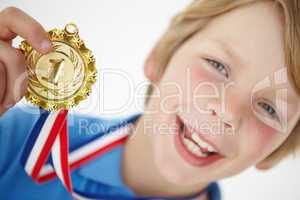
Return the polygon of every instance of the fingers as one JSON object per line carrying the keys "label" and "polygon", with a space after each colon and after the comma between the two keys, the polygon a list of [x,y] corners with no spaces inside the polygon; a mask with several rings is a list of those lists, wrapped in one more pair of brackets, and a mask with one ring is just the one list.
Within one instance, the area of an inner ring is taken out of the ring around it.
{"label": "fingers", "polygon": [[6,88],[6,72],[4,64],[1,61],[0,64],[0,78],[1,76],[0,81],[0,105],[2,101],[3,101]]}
{"label": "fingers", "polygon": [[19,35],[28,41],[32,46],[35,49],[41,53],[47,53],[52,50],[52,46],[50,40],[49,40],[46,32],[42,26],[38,22],[28,15],[19,9],[12,7],[10,7],[0,12],[0,36],[2,40],[8,40],[18,35]]}
{"label": "fingers", "polygon": [[6,72],[4,64],[1,61],[0,64],[0,116],[8,109],[2,104],[3,98],[4,100],[4,95],[6,91]]}
{"label": "fingers", "polygon": [[0,57],[1,65],[0,70],[2,70],[0,75],[0,79],[4,79],[5,82],[0,81],[0,86],[4,84],[4,89],[0,93],[3,93],[2,98],[0,97],[0,106],[3,109],[7,109],[11,107],[21,99],[24,95],[26,91],[27,85],[27,75],[25,69],[25,59],[23,54],[18,50],[13,48],[8,44],[4,42],[0,41]]}

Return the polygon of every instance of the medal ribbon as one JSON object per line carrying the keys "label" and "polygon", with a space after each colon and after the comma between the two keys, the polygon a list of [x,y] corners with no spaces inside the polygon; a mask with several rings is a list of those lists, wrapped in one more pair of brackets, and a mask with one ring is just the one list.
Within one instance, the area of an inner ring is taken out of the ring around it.
{"label": "medal ribbon", "polygon": [[[56,174],[60,179],[69,192],[72,192],[72,186],[70,176],[70,170],[68,162],[68,150],[69,148],[68,139],[67,118],[68,110],[62,110],[58,112],[50,112],[41,110],[41,115],[35,125],[29,137],[24,149],[22,157],[22,161],[24,165],[26,173],[32,177],[38,183],[42,182],[49,171],[53,171],[53,167]],[[52,159],[52,164],[46,164],[50,155]]]}
{"label": "medal ribbon", "polygon": [[[27,174],[33,178],[38,183],[42,183],[51,180],[57,176],[69,192],[73,195],[72,183],[70,176],[70,171],[79,167],[83,164],[88,162],[94,159],[119,145],[122,145],[126,140],[128,136],[130,128],[130,123],[118,127],[114,127],[106,132],[110,134],[100,135],[102,134],[97,135],[91,140],[69,153],[68,131],[67,118],[68,110],[62,110],[58,112],[50,112],[41,110],[41,114],[34,126],[24,148],[22,158],[22,163]],[[51,154],[51,159],[48,158]]]}

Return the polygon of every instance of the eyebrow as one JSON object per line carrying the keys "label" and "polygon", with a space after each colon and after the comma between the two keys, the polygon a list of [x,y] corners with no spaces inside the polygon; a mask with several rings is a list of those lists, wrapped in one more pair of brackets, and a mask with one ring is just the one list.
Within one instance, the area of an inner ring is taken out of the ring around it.
{"label": "eyebrow", "polygon": [[235,49],[231,47],[233,45],[229,45],[228,42],[224,41],[223,40],[214,38],[215,39],[211,39],[208,41],[218,46],[225,52],[226,56],[230,58],[231,60],[235,61],[242,66],[245,66],[246,64],[247,63],[245,58],[243,58],[239,52]]}

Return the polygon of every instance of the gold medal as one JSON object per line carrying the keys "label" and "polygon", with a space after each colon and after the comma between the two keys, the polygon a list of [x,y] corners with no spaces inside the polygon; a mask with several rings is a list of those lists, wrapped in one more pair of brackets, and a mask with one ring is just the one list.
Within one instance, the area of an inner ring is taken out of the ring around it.
{"label": "gold medal", "polygon": [[46,110],[55,111],[62,109],[68,109],[76,105],[88,96],[91,91],[92,86],[96,80],[96,74],[95,59],[90,50],[86,48],[84,43],[80,38],[78,34],[78,29],[76,25],[71,23],[65,26],[64,30],[54,29],[48,32],[50,40],[52,41],[53,51],[45,55],[43,55],[36,51],[25,41],[21,43],[20,48],[24,54],[26,59],[26,64],[28,76],[28,85],[27,92],[25,96],[28,101]]}

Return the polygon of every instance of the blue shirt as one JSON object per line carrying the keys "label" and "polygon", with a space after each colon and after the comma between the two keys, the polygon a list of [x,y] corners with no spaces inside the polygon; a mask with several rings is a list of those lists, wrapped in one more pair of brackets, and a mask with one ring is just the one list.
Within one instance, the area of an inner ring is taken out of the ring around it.
{"label": "blue shirt", "polygon": [[[22,151],[26,141],[33,127],[39,116],[37,109],[22,106],[13,108],[0,117],[0,199],[6,199],[17,200],[21,199],[32,200],[65,199],[63,200],[74,199],[66,190],[60,181],[56,178],[50,181],[40,184],[35,183],[26,173],[21,162]],[[123,150],[123,146],[119,146],[90,162],[73,171],[71,175],[74,191],[79,194],[90,198],[111,199],[121,200],[122,199],[146,199],[140,198],[122,182],[120,164]],[[68,119],[69,141],[71,151],[91,141],[96,137],[100,137],[114,129],[135,121],[140,115],[135,115],[128,118],[108,120],[90,116],[69,114]],[[217,183],[212,183],[206,189],[211,200],[220,200],[220,191]],[[150,198],[153,199],[167,199],[165,198]],[[194,199],[192,197],[184,199]]]}

